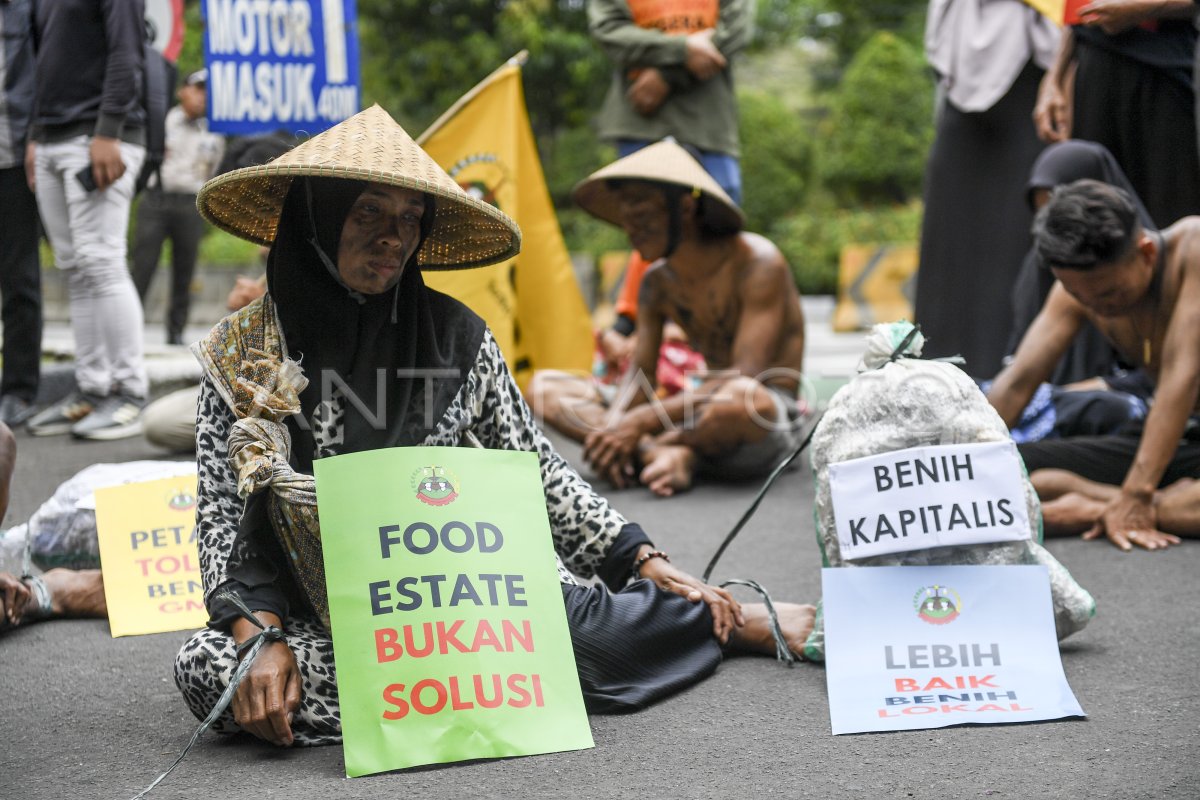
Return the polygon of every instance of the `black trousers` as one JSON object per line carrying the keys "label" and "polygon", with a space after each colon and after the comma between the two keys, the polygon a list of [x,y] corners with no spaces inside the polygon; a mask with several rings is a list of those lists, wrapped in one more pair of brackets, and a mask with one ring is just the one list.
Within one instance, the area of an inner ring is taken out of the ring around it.
{"label": "black trousers", "polygon": [[586,708],[591,714],[634,711],[694,684],[713,673],[721,661],[721,649],[712,633],[713,620],[707,606],[658,589],[650,580],[639,580],[611,595],[601,587],[562,586],[569,630]]}
{"label": "black trousers", "polygon": [[1043,71],[1030,61],[1001,99],[984,112],[966,112],[944,102],[925,172],[925,211],[922,227],[914,313],[926,340],[924,352],[929,357],[961,355],[966,359],[966,373],[985,379],[998,373],[1013,323],[1011,294],[1024,255],[1030,245],[1031,212],[1025,197],[1028,174],[1044,145],[1038,138],[1031,117]]}
{"label": "black trousers", "polygon": [[[1139,421],[1129,424],[1117,434],[1104,436],[1084,436],[1019,444],[1018,448],[1029,472],[1044,468],[1065,469],[1094,481],[1117,485],[1122,483],[1133,461],[1140,443],[1143,422]],[[1173,457],[1164,474],[1159,486],[1166,486],[1184,477],[1200,477],[1200,442],[1191,437],[1195,435],[1189,430],[1188,437],[1180,441]]]}
{"label": "black trousers", "polygon": [[1158,227],[1165,228],[1184,216],[1200,214],[1200,158],[1194,145],[1197,141],[1196,103],[1193,89],[1161,70],[1083,41],[1076,40],[1078,65],[1074,97],[1073,137],[1101,143],[1114,155]]}
{"label": "black trousers", "polygon": [[190,286],[194,274],[198,249],[204,230],[204,223],[195,206],[196,195],[149,190],[143,194],[137,207],[132,257],[134,282],[144,306],[148,290],[155,274],[164,241],[170,238],[172,245],[171,283],[166,326],[168,342],[179,342],[186,324],[190,303]]}
{"label": "black trousers", "polygon": [[35,195],[28,189],[24,166],[0,169],[0,321],[3,325],[2,372],[0,379],[0,394],[12,394],[31,402],[35,399],[39,383],[42,330],[41,279],[38,252],[39,224]]}

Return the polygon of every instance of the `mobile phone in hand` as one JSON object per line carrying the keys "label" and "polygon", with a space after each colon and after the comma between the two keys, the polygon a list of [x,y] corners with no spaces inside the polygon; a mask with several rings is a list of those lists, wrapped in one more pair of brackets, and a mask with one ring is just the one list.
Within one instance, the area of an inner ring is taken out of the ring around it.
{"label": "mobile phone in hand", "polygon": [[76,178],[81,186],[89,193],[97,189],[97,185],[95,181],[91,164],[90,163],[76,174]]}

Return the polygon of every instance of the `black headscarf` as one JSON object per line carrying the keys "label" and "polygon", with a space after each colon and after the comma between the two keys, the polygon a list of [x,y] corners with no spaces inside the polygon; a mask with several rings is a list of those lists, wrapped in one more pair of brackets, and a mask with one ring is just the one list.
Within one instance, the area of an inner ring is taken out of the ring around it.
{"label": "black headscarf", "polygon": [[[346,397],[343,442],[338,453],[417,444],[423,441],[457,394],[474,363],[484,334],[484,321],[460,303],[425,287],[415,253],[404,267],[397,288],[377,295],[361,295],[348,288],[336,275],[335,265],[343,222],[367,183],[338,178],[296,178],[284,204],[276,238],[268,258],[267,275],[268,291],[275,304],[290,358],[299,362],[310,382],[300,397],[303,417],[310,421],[325,392],[336,385]],[[292,417],[288,420],[293,438],[293,464],[299,471],[310,472],[315,441]],[[422,219],[422,241],[434,221],[431,198]],[[317,245],[330,261],[323,263]],[[439,377],[421,374],[437,369]]]}
{"label": "black headscarf", "polygon": [[1155,229],[1154,223],[1131,184],[1113,155],[1102,145],[1094,142],[1079,140],[1069,140],[1052,144],[1045,148],[1033,165],[1027,187],[1027,199],[1032,208],[1033,194],[1036,189],[1051,189],[1083,179],[1094,179],[1122,189],[1130,195],[1142,225],[1149,229]]}

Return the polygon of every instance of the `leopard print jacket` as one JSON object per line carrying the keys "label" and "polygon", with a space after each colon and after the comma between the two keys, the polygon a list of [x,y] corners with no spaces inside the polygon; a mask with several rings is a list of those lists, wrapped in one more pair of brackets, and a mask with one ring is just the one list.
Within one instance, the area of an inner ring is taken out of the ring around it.
{"label": "leopard print jacket", "polygon": [[[499,348],[489,330],[485,336],[471,372],[453,402],[422,444],[429,446],[459,446],[465,433],[472,432],[485,448],[532,451],[538,454],[561,582],[577,585],[576,576],[592,579],[626,522],[554,449],[544,436],[509,372]],[[237,477],[228,462],[227,442],[235,417],[207,377],[202,382],[197,421],[198,494],[197,533],[206,604],[225,581],[244,504],[236,493]],[[321,409],[313,426],[320,444],[339,442],[340,409]],[[238,553],[235,561],[244,561],[249,553]]]}

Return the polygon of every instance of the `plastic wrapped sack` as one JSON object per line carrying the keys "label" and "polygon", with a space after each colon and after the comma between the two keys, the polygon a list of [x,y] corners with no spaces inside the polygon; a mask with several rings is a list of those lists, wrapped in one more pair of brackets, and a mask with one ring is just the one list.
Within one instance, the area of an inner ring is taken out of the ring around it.
{"label": "plastic wrapped sack", "polygon": [[87,467],[59,486],[51,498],[41,505],[26,524],[16,526],[4,535],[7,542],[19,541],[29,548],[32,563],[43,570],[59,567],[74,569],[96,569],[100,565],[96,524],[94,491],[101,488],[196,473],[195,463],[188,461],[138,461],[118,464],[98,464]]}
{"label": "plastic wrapped sack", "polygon": [[[852,564],[841,555],[835,521],[829,479],[829,464],[916,447],[1005,441],[1010,438],[1006,426],[970,377],[950,363],[918,360],[924,338],[908,323],[875,326],[868,338],[868,348],[859,367],[860,373],[834,395],[813,437],[811,454],[816,490],[814,516],[825,567],[853,567],[912,565],[977,565],[1042,564],[1048,566],[1057,635],[1061,639],[1083,628],[1095,613],[1094,600],[1042,545],[1040,502],[1026,474],[1023,478],[1027,517],[1033,530],[1031,540],[939,547],[856,559]],[[812,660],[824,661],[823,615],[819,606],[816,624],[806,643],[805,656]]]}

